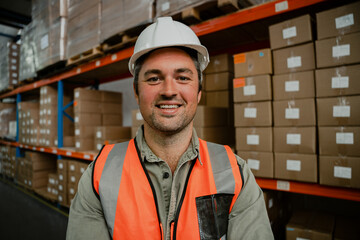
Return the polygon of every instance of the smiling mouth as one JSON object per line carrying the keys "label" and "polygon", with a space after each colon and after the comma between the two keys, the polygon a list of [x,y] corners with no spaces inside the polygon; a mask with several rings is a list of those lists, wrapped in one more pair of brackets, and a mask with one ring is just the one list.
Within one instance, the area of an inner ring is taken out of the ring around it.
{"label": "smiling mouth", "polygon": [[157,105],[158,108],[163,109],[175,109],[180,107],[180,105]]}

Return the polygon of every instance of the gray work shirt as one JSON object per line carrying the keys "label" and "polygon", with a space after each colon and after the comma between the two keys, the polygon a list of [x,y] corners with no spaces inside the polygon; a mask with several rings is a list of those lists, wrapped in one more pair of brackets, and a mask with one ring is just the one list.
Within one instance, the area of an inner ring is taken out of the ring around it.
{"label": "gray work shirt", "polygon": [[[154,154],[146,143],[141,126],[137,133],[136,140],[140,151],[141,159],[144,163],[155,189],[158,203],[160,219],[164,229],[165,239],[170,240],[170,222],[174,219],[177,206],[181,197],[187,175],[192,161],[198,161],[199,141],[194,129],[190,145],[179,161],[173,176],[169,167],[165,161],[159,158]],[[243,171],[243,187],[229,215],[227,239],[254,239],[258,240],[263,239],[269,240],[274,239],[271,229],[265,205],[262,191],[257,184],[252,173],[244,160],[237,156],[237,160]],[[111,239],[105,220],[101,204],[94,192],[92,186],[92,173],[94,162],[92,162],[82,176],[78,185],[78,190],[76,195],[71,204],[67,232],[67,240],[92,239]]]}

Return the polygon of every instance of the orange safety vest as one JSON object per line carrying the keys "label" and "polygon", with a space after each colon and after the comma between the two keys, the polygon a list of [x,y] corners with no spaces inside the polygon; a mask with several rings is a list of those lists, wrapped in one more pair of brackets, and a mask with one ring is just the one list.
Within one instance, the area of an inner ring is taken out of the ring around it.
{"label": "orange safety vest", "polygon": [[[133,139],[127,142],[104,146],[95,161],[93,172],[93,188],[101,203],[109,232],[113,239],[164,239],[164,234],[158,210],[156,194],[144,164],[140,157],[139,151],[136,145],[136,141]],[[227,225],[227,218],[241,190],[243,182],[241,169],[238,164],[235,156],[229,147],[208,142],[199,139],[200,143],[199,151],[200,159],[192,162],[185,185],[183,193],[176,212],[175,219],[171,224],[171,239],[204,239],[210,235],[216,235],[218,239],[222,238],[219,232],[226,233]],[[209,221],[215,223],[224,218],[226,223],[209,229]],[[225,206],[223,212],[220,211],[221,206]]]}

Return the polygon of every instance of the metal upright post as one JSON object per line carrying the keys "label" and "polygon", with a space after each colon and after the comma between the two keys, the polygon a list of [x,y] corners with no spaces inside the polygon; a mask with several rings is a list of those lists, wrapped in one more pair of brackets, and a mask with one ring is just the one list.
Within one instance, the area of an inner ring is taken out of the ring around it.
{"label": "metal upright post", "polygon": [[[19,142],[19,109],[18,105],[21,101],[21,97],[20,93],[17,93],[16,98],[16,142]],[[16,147],[16,158],[18,157],[22,157],[21,150],[20,152],[20,147]]]}
{"label": "metal upright post", "polygon": [[58,148],[62,148],[63,146],[63,96],[64,92],[63,85],[63,81],[59,80],[61,81],[58,81],[58,101],[57,108],[58,112],[57,117],[57,125],[58,143]]}

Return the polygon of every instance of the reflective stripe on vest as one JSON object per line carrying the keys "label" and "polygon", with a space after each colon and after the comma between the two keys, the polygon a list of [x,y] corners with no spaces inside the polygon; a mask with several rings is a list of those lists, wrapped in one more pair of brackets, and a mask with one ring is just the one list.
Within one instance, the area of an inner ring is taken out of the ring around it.
{"label": "reflective stripe on vest", "polygon": [[[150,239],[163,239],[163,232],[158,213],[156,195],[153,189],[152,184],[144,166],[138,155],[134,140],[128,142],[105,146],[95,162],[93,176],[93,186],[100,199],[109,231],[113,239]],[[175,220],[171,226],[173,234],[172,239],[200,239],[200,230],[196,202],[196,198],[216,194],[233,194],[232,200],[229,211],[230,212],[241,190],[242,184],[242,178],[236,158],[229,147],[207,142],[200,139],[200,161],[196,159],[188,176],[186,188],[178,207]]]}

